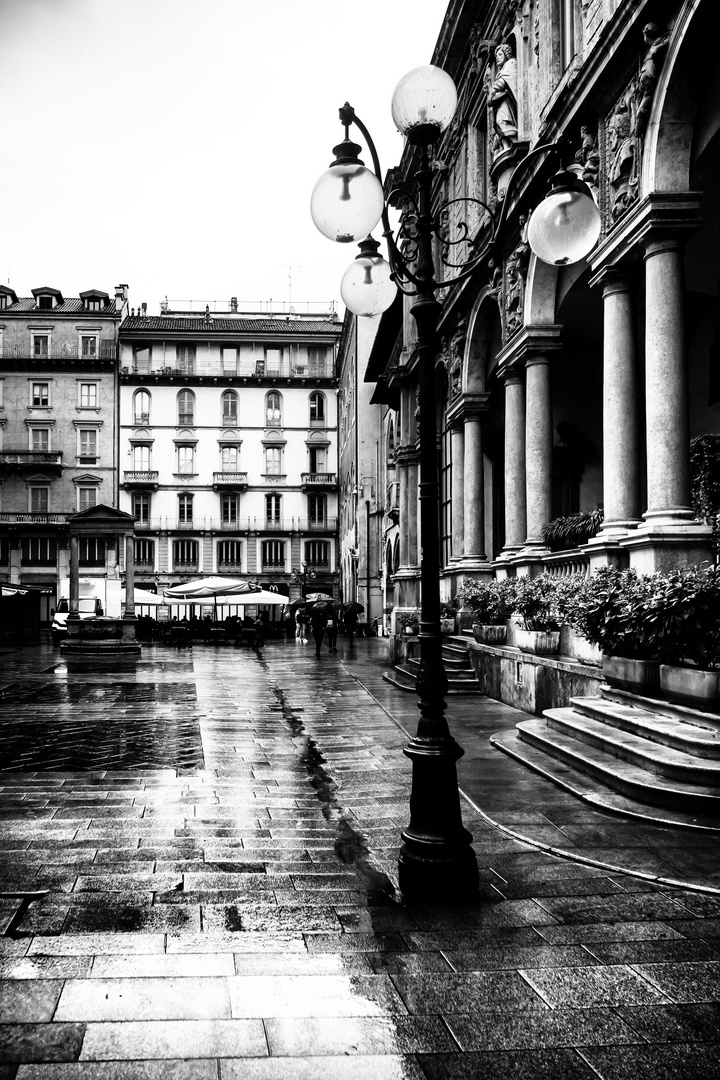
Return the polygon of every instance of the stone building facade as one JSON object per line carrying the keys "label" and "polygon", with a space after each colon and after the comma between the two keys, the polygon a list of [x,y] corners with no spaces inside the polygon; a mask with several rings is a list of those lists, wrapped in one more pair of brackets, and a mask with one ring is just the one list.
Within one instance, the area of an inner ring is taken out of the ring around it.
{"label": "stone building facade", "polygon": [[[127,306],[127,286],[118,286],[113,297],[94,288],[72,298],[49,286],[32,289],[30,297],[19,297],[10,287],[0,285],[0,581],[42,588],[41,619],[45,623],[69,572],[69,517],[101,504],[116,505],[117,396],[116,392],[118,328]],[[117,544],[100,536],[84,538],[80,550],[80,573],[92,577],[117,576]]]}
{"label": "stone building facade", "polygon": [[120,329],[120,398],[119,507],[135,517],[136,585],[156,590],[199,576],[222,574],[256,580],[292,598],[304,592],[323,591],[336,595],[339,580],[335,360],[342,325],[335,315],[242,314],[232,300],[227,310],[201,313],[175,310],[163,303],[159,317],[133,312]]}
{"label": "stone building facade", "polygon": [[[710,526],[694,514],[690,443],[720,434],[719,303],[720,76],[714,63],[713,0],[658,3],[597,0],[499,0],[480,7],[468,0],[451,0],[432,60],[454,78],[460,96],[455,120],[433,150],[434,202],[442,224],[435,251],[437,279],[449,283],[463,259],[483,251],[495,223],[501,226],[474,275],[437,293],[442,304],[435,365],[443,596],[450,600],[466,577],[586,570],[607,561],[645,571],[711,557]],[[393,575],[396,606],[418,604],[417,427],[417,366],[415,329],[407,297],[401,318],[386,312],[367,374],[400,435],[395,444],[393,472],[399,487],[399,559]],[[601,239],[586,261],[560,268],[539,262],[527,244],[527,222],[562,159],[590,186],[602,215]],[[559,518],[598,510],[604,515],[598,535],[574,550],[552,551],[547,527]],[[418,151],[406,146],[399,173],[411,177]],[[528,151],[561,140],[565,146],[527,159]]]}

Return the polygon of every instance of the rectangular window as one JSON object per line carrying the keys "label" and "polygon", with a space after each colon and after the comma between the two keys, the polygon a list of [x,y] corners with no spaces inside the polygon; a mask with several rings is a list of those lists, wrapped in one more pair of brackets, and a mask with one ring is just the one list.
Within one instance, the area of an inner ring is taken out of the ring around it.
{"label": "rectangular window", "polygon": [[132,514],[137,523],[149,524],[150,518],[150,507],[151,497],[149,492],[135,492],[132,496]]}
{"label": "rectangular window", "polygon": [[97,505],[97,488],[94,486],[90,487],[78,487],[78,511],[86,510],[93,506]]}
{"label": "rectangular window", "polygon": [[280,374],[281,364],[281,350],[276,348],[267,348],[265,351],[265,370],[267,375]]}
{"label": "rectangular window", "polygon": [[276,540],[266,540],[262,541],[261,550],[262,564],[263,568],[274,568],[285,566],[285,542]]}
{"label": "rectangular window", "polygon": [[50,491],[50,487],[32,487],[29,494],[30,510],[33,513],[48,513],[49,509]]}
{"label": "rectangular window", "polygon": [[150,470],[150,447],[146,445],[135,445],[133,448],[133,470],[136,472],[146,472]]}
{"label": "rectangular window", "polygon": [[191,525],[193,520],[193,496],[190,494],[182,494],[178,496],[178,523],[184,525]]}
{"label": "rectangular window", "polygon": [[221,351],[222,355],[222,360],[223,372],[226,374],[236,374],[237,370],[237,348],[223,347]]}
{"label": "rectangular window", "polygon": [[242,542],[235,540],[229,540],[223,541],[217,543],[217,561],[219,569],[233,568],[240,571],[242,564]]}
{"label": "rectangular window", "polygon": [[154,569],[154,564],[155,542],[151,539],[142,538],[134,540],[134,556],[136,569],[147,571]]}
{"label": "rectangular window", "polygon": [[281,475],[282,451],[280,447],[266,447],[265,453],[266,463],[266,475]]}
{"label": "rectangular window", "polygon": [[265,496],[266,510],[266,524],[273,526],[278,526],[281,522],[281,516],[282,496],[275,494],[270,494]]}
{"label": "rectangular window", "polygon": [[173,543],[173,565],[175,569],[197,569],[198,565],[198,542],[195,540],[175,540]]}
{"label": "rectangular window", "polygon": [[45,382],[37,382],[32,384],[32,405],[35,407],[49,407],[49,383]]}
{"label": "rectangular window", "polygon": [[82,335],[81,340],[82,358],[95,358],[97,355],[97,336],[86,336]]}
{"label": "rectangular window", "polygon": [[315,495],[308,495],[308,508],[309,520],[311,525],[324,525],[326,520],[326,500],[325,496]]}
{"label": "rectangular window", "polygon": [[194,472],[194,446],[178,446],[178,473],[185,475],[192,475]]}
{"label": "rectangular window", "polygon": [[327,349],[318,347],[310,347],[308,350],[308,375],[319,377],[326,375],[326,365]]}
{"label": "rectangular window", "polygon": [[312,447],[309,451],[309,467],[312,474],[324,473],[326,470],[326,447]]}
{"label": "rectangular window", "polygon": [[9,562],[9,542],[7,538],[0,538],[0,565],[6,566]]}
{"label": "rectangular window", "polygon": [[238,466],[239,462],[238,455],[238,448],[234,446],[227,446],[222,448],[221,457],[222,471],[234,473],[238,471]]}
{"label": "rectangular window", "polygon": [[182,346],[177,346],[177,358],[176,365],[181,374],[194,374],[195,370],[196,350],[196,345],[186,345]]}
{"label": "rectangular window", "polygon": [[82,566],[90,566],[101,567],[105,565],[106,557],[106,544],[104,538],[92,537],[79,537],[79,564]]}
{"label": "rectangular window", "polygon": [[233,493],[223,493],[221,497],[221,513],[223,525],[237,525],[238,518],[239,500],[237,495]]}
{"label": "rectangular window", "polygon": [[98,387],[96,383],[80,383],[80,406],[83,408],[96,408],[98,403]]}
{"label": "rectangular window", "polygon": [[317,567],[328,568],[330,559],[330,542],[317,540],[306,542],[305,547],[305,561],[312,567]]}
{"label": "rectangular window", "polygon": [[50,340],[49,335],[41,334],[35,334],[33,337],[33,356],[37,358],[47,358],[49,355],[49,344]]}
{"label": "rectangular window", "polygon": [[98,451],[98,433],[96,429],[81,429],[79,432],[79,453],[80,457],[94,462],[97,457]]}
{"label": "rectangular window", "polygon": [[151,364],[151,352],[150,347],[137,347],[134,351],[134,370],[138,373],[149,373]]}
{"label": "rectangular window", "polygon": [[57,544],[55,539],[44,537],[21,538],[21,561],[23,565],[36,565],[55,566],[57,562]]}
{"label": "rectangular window", "polygon": [[49,452],[49,438],[50,434],[49,429],[43,428],[30,428],[30,447],[32,452],[39,453],[44,453]]}

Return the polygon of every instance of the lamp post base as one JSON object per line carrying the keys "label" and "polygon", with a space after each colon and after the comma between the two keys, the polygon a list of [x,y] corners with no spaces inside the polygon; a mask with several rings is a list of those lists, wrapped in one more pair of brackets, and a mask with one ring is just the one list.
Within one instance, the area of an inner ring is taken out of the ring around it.
{"label": "lamp post base", "polygon": [[472,834],[462,825],[455,763],[464,752],[450,735],[444,738],[424,738],[417,735],[403,751],[413,762],[412,790],[410,806],[411,818],[409,826],[402,834],[403,844],[398,863],[399,887],[408,900],[447,904],[466,903],[477,898],[479,890],[479,876],[475,852],[471,848]]}

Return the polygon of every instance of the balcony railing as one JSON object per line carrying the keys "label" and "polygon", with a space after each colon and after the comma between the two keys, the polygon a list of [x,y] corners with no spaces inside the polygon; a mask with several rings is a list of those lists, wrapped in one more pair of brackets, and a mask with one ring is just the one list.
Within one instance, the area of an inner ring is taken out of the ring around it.
{"label": "balcony railing", "polygon": [[41,467],[57,469],[62,469],[62,451],[52,452],[29,451],[9,450],[0,454],[0,468],[19,469],[30,467]]}
{"label": "balcony railing", "polygon": [[301,483],[303,488],[322,487],[335,487],[337,483],[337,474],[328,472],[315,472],[311,473],[301,473]]}
{"label": "balcony railing", "polygon": [[23,359],[38,361],[51,360],[69,360],[92,361],[98,359],[115,359],[117,352],[114,342],[101,341],[99,349],[96,353],[87,354],[76,345],[54,345],[45,353],[35,353],[28,344],[4,345],[2,353],[2,358]]}
{"label": "balcony railing", "polygon": [[222,487],[247,488],[248,482],[248,476],[247,472],[240,472],[222,471],[213,473],[213,487]]}
{"label": "balcony railing", "polygon": [[[203,375],[215,377],[224,376],[235,376],[248,378],[269,379],[280,378],[297,379],[333,378],[334,373],[332,359],[326,362],[301,365],[287,361],[276,364],[268,364],[263,360],[244,359],[238,362],[235,370],[229,370],[218,357],[215,363],[203,368]],[[149,370],[132,364],[122,366],[120,374],[132,376],[186,378],[198,375],[196,368],[181,368],[170,366],[158,366]]]}
{"label": "balcony railing", "polygon": [[331,518],[326,518],[322,521],[311,519],[298,519],[297,525],[300,532],[335,532],[337,529],[338,520],[335,516]]}
{"label": "balcony railing", "polygon": [[149,486],[157,487],[159,474],[158,470],[132,470],[123,472],[123,486]]}
{"label": "balcony railing", "polygon": [[66,524],[70,514],[66,513],[32,512],[15,512],[5,511],[0,513],[0,523],[5,524],[23,524],[44,526],[49,525],[62,525]]}
{"label": "balcony railing", "polygon": [[576,574],[588,575],[590,564],[589,555],[577,549],[570,550],[543,556],[542,561],[542,569],[551,576],[558,577],[566,577]]}

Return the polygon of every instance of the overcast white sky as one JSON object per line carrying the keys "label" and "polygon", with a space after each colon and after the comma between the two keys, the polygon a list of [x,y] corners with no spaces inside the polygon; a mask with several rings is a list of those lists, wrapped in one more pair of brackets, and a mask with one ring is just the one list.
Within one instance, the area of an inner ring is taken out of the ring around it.
{"label": "overcast white sky", "polygon": [[349,5],[339,0],[0,0],[0,99],[2,103],[3,159],[0,169],[0,281],[26,297],[34,286],[51,285],[70,297],[92,287],[111,292],[118,282],[129,283],[131,306],[147,301],[149,313],[157,314],[160,300],[274,300],[291,302],[339,300],[339,279],[358,249],[324,240],[310,220],[309,201],[314,182],[332,159],[332,147],[343,136],[336,110],[348,99],[373,134],[384,171],[399,163],[403,143],[389,115],[392,90],[406,70],[430,62],[448,0],[368,0]]}

